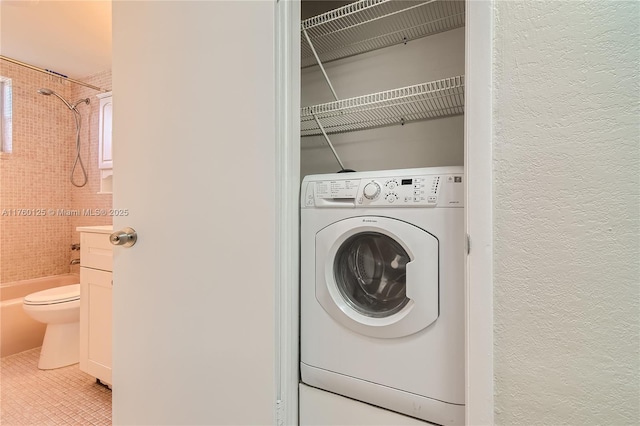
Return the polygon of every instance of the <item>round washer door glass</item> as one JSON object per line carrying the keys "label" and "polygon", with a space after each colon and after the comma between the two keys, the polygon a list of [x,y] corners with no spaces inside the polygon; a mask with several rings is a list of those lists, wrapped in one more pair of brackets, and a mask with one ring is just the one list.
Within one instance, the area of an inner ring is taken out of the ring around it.
{"label": "round washer door glass", "polygon": [[377,232],[363,232],[354,235],[347,239],[339,248],[336,253],[334,263],[334,276],[338,289],[348,305],[363,315],[379,318],[393,315],[402,309],[409,301],[406,295],[406,264],[410,261],[410,257],[400,244],[388,236]]}

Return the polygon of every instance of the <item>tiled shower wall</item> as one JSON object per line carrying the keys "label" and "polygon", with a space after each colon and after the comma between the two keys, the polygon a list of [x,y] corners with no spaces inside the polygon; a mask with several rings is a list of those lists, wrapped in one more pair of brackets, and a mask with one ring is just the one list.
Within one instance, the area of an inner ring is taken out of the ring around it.
{"label": "tiled shower wall", "polygon": [[[70,238],[68,231],[70,218],[48,213],[48,209],[71,209],[71,188],[68,182],[68,169],[72,157],[73,117],[63,103],[53,96],[44,96],[37,93],[38,88],[50,88],[65,97],[69,96],[70,86],[51,79],[44,74],[0,60],[0,74],[12,79],[13,103],[13,153],[0,153],[0,283],[64,273],[69,271],[68,261]],[[34,209],[44,209],[43,216],[36,216]]]}
{"label": "tiled shower wall", "polygon": [[[0,75],[12,79],[13,101],[13,152],[0,154],[0,284],[21,280],[66,273],[73,271],[68,262],[79,253],[70,251],[71,243],[78,242],[74,230],[75,226],[110,223],[110,217],[79,217],[60,214],[61,210],[70,211],[111,207],[111,195],[97,195],[99,184],[99,172],[97,168],[98,120],[98,105],[96,92],[5,61],[0,61]],[[75,123],[73,115],[59,99],[38,94],[38,88],[50,88],[72,102],[82,97],[91,97],[91,106],[79,105],[82,116],[82,156],[89,174],[89,182],[85,188],[76,188],[68,181],[75,156]],[[111,73],[108,71],[84,80],[103,87],[110,88]]]}

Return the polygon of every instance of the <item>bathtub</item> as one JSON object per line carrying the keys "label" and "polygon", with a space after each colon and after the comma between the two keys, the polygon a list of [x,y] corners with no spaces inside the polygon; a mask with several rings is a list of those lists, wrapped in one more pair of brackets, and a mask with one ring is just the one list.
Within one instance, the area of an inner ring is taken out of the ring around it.
{"label": "bathtub", "polygon": [[22,306],[24,297],[35,292],[55,287],[79,283],[79,275],[73,274],[67,274],[6,283],[0,286],[0,357],[3,357],[41,346],[46,326],[45,324],[35,321],[24,312]]}

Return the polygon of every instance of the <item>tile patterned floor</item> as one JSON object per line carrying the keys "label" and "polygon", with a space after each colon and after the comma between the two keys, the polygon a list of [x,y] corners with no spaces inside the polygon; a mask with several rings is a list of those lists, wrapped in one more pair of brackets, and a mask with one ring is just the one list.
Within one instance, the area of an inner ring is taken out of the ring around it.
{"label": "tile patterned floor", "polygon": [[77,364],[71,366],[53,370],[38,370],[37,365],[40,347],[28,351],[2,358],[0,366],[0,425],[6,426],[75,425],[95,425],[106,426],[112,424],[111,409],[111,390],[96,383],[94,378],[80,371]]}

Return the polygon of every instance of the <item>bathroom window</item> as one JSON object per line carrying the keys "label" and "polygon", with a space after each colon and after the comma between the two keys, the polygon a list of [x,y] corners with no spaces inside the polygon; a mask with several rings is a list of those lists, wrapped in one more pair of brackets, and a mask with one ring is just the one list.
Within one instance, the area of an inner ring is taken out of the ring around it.
{"label": "bathroom window", "polygon": [[12,151],[12,92],[11,79],[0,76],[0,152],[9,153]]}

